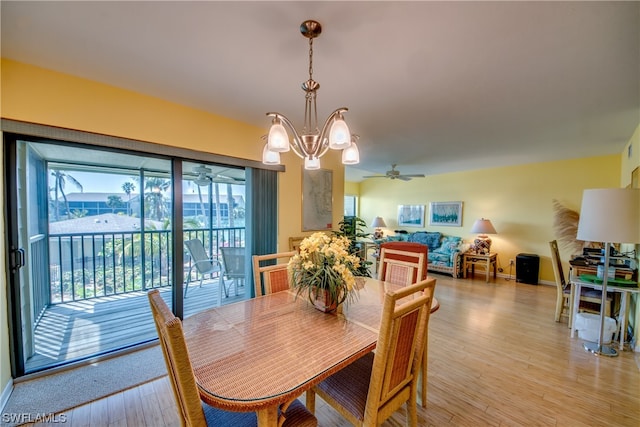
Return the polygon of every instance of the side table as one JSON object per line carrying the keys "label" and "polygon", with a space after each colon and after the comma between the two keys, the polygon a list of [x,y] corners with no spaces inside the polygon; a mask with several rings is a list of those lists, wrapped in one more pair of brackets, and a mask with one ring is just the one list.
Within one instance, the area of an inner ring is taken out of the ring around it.
{"label": "side table", "polygon": [[471,267],[471,275],[473,276],[475,272],[475,266],[477,265],[485,269],[486,277],[486,282],[489,282],[490,271],[493,267],[493,277],[495,281],[497,274],[497,267],[496,263],[497,259],[497,253],[483,254],[465,253],[461,256],[463,256],[463,278],[466,278],[469,267]]}

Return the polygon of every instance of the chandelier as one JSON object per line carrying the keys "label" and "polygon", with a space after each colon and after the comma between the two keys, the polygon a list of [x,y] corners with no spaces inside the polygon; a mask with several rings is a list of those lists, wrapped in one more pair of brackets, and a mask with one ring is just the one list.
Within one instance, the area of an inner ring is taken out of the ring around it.
{"label": "chandelier", "polygon": [[[309,40],[309,79],[301,84],[305,94],[305,111],[304,124],[301,134],[297,132],[291,121],[284,115],[274,112],[268,112],[267,116],[273,117],[272,123],[263,152],[263,164],[280,164],[280,153],[289,151],[291,148],[299,157],[304,159],[304,169],[320,169],[320,159],[329,149],[342,150],[342,164],[359,164],[359,152],[355,142],[358,137],[351,134],[342,114],[349,110],[344,106],[333,111],[325,121],[320,131],[318,127],[316,100],[317,91],[320,86],[313,78],[313,39],[319,36],[322,29],[319,22],[312,20],[307,20],[300,25],[300,33]],[[287,130],[292,133],[291,142]]]}

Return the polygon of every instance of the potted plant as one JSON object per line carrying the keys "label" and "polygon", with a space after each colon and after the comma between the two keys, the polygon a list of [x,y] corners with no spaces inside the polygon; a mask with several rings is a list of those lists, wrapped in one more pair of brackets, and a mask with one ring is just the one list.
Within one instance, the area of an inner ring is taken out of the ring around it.
{"label": "potted plant", "polygon": [[362,219],[356,216],[345,216],[343,220],[339,224],[339,231],[334,231],[334,235],[341,237],[346,237],[349,241],[349,252],[353,255],[357,256],[360,260],[360,265],[355,272],[355,276],[371,277],[369,268],[372,263],[366,260],[366,255],[361,244],[356,240],[367,238],[371,235],[363,231],[363,227],[366,227],[366,222]]}
{"label": "potted plant", "polygon": [[356,295],[356,272],[360,265],[360,259],[349,252],[349,238],[336,236],[331,237],[319,231],[304,239],[300,244],[299,253],[290,259],[288,268],[292,289],[296,290],[297,295],[304,294],[319,309],[327,312],[336,310],[342,303],[352,301]]}

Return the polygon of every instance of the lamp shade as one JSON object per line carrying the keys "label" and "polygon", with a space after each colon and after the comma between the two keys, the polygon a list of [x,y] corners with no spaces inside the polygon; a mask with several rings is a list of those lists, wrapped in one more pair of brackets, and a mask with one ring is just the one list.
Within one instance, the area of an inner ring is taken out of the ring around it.
{"label": "lamp shade", "polygon": [[484,235],[489,234],[497,234],[495,229],[490,220],[483,218],[476,220],[471,229],[471,233],[476,233]]}
{"label": "lamp shade", "polygon": [[640,243],[640,190],[633,189],[609,188],[607,189],[590,189],[584,190],[577,234],[579,240],[594,242],[625,243]]}
{"label": "lamp shade", "polygon": [[354,164],[358,164],[360,160],[359,157],[359,151],[355,142],[352,142],[350,146],[342,151],[342,163],[350,165]]}
{"label": "lamp shade", "polygon": [[374,218],[371,224],[371,227],[378,228],[382,227],[386,227],[385,221],[384,221],[382,217],[378,216]]}

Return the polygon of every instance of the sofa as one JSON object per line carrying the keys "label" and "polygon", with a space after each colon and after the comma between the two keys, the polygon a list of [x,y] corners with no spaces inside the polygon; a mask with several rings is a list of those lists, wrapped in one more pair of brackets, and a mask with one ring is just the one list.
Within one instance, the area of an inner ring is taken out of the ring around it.
{"label": "sofa", "polygon": [[397,230],[395,235],[391,235],[375,241],[378,244],[390,241],[403,241],[421,243],[428,247],[428,262],[427,271],[434,272],[449,274],[456,278],[462,276],[462,254],[466,249],[461,237],[445,235],[439,232],[429,232],[421,231],[408,233]]}

